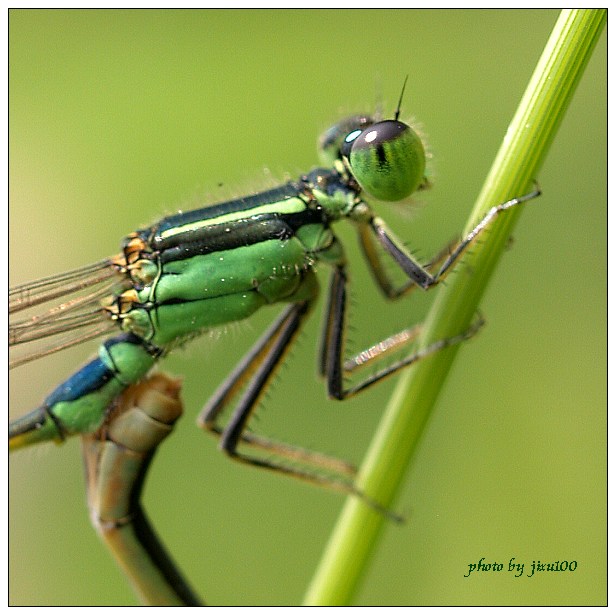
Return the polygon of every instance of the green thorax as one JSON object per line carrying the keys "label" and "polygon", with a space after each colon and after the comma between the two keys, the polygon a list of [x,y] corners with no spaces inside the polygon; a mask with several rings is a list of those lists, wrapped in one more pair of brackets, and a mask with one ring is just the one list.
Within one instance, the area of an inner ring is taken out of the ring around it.
{"label": "green thorax", "polygon": [[140,245],[138,254],[132,253],[130,275],[134,288],[119,297],[117,311],[124,330],[133,332],[156,346],[163,347],[191,337],[209,328],[248,317],[261,306],[278,302],[296,301],[306,293],[306,276],[318,260],[330,263],[342,262],[342,250],[330,227],[331,222],[347,215],[359,201],[357,189],[334,170],[318,169],[298,180],[258,194],[167,217],[151,227],[137,232],[127,239],[126,245]]}

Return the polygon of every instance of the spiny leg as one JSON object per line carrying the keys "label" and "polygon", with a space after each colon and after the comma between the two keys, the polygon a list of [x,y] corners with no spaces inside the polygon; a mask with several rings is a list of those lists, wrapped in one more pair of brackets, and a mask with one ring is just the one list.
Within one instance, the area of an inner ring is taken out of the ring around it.
{"label": "spiny leg", "polygon": [[338,266],[332,274],[330,288],[330,297],[324,322],[322,346],[325,350],[321,358],[321,373],[326,377],[328,393],[332,398],[340,400],[347,399],[400,370],[436,352],[464,341],[473,336],[483,324],[483,320],[479,319],[466,331],[458,335],[440,340],[385,367],[358,383],[345,389],[344,376],[355,369],[381,359],[388,353],[409,344],[415,340],[420,330],[419,326],[404,330],[381,341],[350,359],[344,359],[344,336],[346,305],[346,289],[347,279],[344,266]]}
{"label": "spiny leg", "polygon": [[[537,186],[533,191],[491,208],[471,231],[461,240],[441,251],[437,257],[427,266],[423,266],[414,259],[402,243],[393,233],[382,219],[375,217],[360,226],[360,243],[377,284],[388,297],[394,299],[406,293],[415,285],[427,290],[443,280],[452,269],[469,246],[471,246],[500,213],[540,196],[540,191]],[[375,240],[393,259],[410,280],[398,288],[391,282],[383,267],[375,248]],[[440,266],[437,271],[433,273],[437,266]]]}
{"label": "spiny leg", "polygon": [[[290,474],[312,482],[321,482],[325,479],[286,465],[242,454],[236,448],[241,443],[288,460],[324,469],[344,477],[354,476],[355,470],[353,465],[345,461],[317,452],[276,441],[247,432],[246,428],[251,414],[261,398],[290,346],[295,339],[311,308],[309,300],[288,306],[280,316],[254,345],[206,404],[198,419],[198,425],[220,439],[220,447],[232,457],[245,462]],[[222,428],[217,422],[218,418],[242,387],[247,387],[228,424]],[[345,484],[351,483],[347,478]]]}
{"label": "spiny leg", "polygon": [[[380,242],[377,241],[374,229],[371,224],[363,224],[358,227],[359,243],[366,261],[369,265],[370,271],[377,286],[388,299],[395,300],[407,294],[418,287],[416,281],[412,278],[408,280],[400,285],[396,285],[391,279],[384,266],[379,253],[379,249]],[[439,252],[424,268],[430,273],[436,272],[440,266],[451,254],[457,245],[458,241],[452,241]]]}

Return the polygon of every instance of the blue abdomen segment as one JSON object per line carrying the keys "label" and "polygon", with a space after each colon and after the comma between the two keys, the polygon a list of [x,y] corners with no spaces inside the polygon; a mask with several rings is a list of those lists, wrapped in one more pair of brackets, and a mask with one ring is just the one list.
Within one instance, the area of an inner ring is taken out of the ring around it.
{"label": "blue abdomen segment", "polygon": [[114,400],[129,386],[137,382],[146,375],[158,357],[159,352],[145,345],[139,337],[131,333],[119,335],[106,341],[100,346],[98,356],[85,365],[54,390],[46,399],[42,406],[25,416],[11,423],[9,427],[9,448],[14,448],[48,440],[60,441],[71,435],[92,432],[99,428]]}
{"label": "blue abdomen segment", "polygon": [[97,357],[87,364],[61,384],[45,399],[44,405],[50,408],[61,402],[68,402],[77,400],[102,388],[107,382],[113,378],[114,374],[101,359]]}

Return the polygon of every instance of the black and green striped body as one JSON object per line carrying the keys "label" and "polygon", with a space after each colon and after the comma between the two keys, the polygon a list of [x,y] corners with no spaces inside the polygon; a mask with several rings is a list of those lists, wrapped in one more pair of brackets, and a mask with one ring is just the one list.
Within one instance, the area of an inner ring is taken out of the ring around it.
{"label": "black and green striped body", "polygon": [[282,302],[294,303],[314,298],[318,291],[314,268],[316,262],[341,263],[344,258],[341,246],[330,227],[331,222],[350,215],[359,201],[357,188],[336,170],[318,169],[296,181],[254,195],[167,217],[151,227],[133,233],[123,242],[125,275],[130,276],[131,288],[111,298],[105,305],[106,314],[117,322],[123,333],[101,344],[98,356],[56,389],[39,408],[10,425],[10,444],[15,447],[50,439],[61,440],[73,434],[93,431],[99,427],[114,399],[127,387],[143,378],[158,358],[177,345],[214,327],[249,317],[262,306]]}
{"label": "black and green striped body", "polygon": [[[338,173],[317,171],[300,180],[248,197],[165,218],[152,227],[138,232],[137,237],[144,244],[131,275],[137,294],[129,311],[119,316],[124,330],[131,331],[159,348],[166,348],[209,328],[248,317],[262,306],[280,302],[296,302],[314,295],[313,264],[318,261],[338,262],[342,257],[341,247],[330,228],[330,222],[352,206],[356,195],[341,183]],[[317,176],[324,187],[337,186],[334,200],[314,187]]]}

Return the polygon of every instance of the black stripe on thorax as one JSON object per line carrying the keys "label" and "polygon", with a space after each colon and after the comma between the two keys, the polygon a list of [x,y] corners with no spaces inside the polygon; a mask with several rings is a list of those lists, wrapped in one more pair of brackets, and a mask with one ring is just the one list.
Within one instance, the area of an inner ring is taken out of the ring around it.
{"label": "black stripe on thorax", "polygon": [[303,210],[292,213],[270,213],[258,214],[225,223],[202,226],[164,238],[157,236],[151,241],[151,248],[158,253],[161,262],[165,263],[220,251],[230,250],[240,247],[254,245],[267,240],[287,240],[293,237],[300,227],[310,224],[328,225],[321,209],[307,205]]}
{"label": "black stripe on thorax", "polygon": [[299,182],[287,182],[289,183],[256,194],[211,205],[194,210],[180,213],[163,218],[156,227],[156,235],[162,235],[166,231],[180,226],[216,218],[226,215],[244,211],[249,214],[250,210],[266,204],[285,200],[298,195],[305,186]]}
{"label": "black stripe on thorax", "polygon": [[313,210],[307,209],[300,213],[283,215],[273,214],[263,214],[235,221],[231,224],[222,224],[203,227],[164,239],[156,239],[151,247],[159,253],[161,262],[165,263],[220,251],[231,250],[239,247],[253,245],[261,242],[275,239],[282,240],[290,239],[299,227],[305,224],[321,222],[321,217]]}

